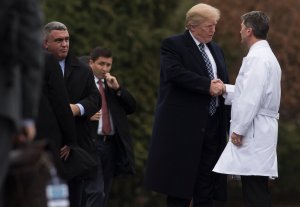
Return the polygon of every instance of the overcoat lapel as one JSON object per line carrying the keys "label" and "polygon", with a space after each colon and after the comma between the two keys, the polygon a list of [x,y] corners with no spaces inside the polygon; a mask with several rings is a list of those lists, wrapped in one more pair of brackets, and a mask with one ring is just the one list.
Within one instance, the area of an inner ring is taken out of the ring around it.
{"label": "overcoat lapel", "polygon": [[190,31],[186,31],[184,34],[186,46],[188,50],[193,57],[194,60],[198,60],[197,61],[199,64],[199,70],[197,72],[201,75],[203,75],[209,77],[208,71],[207,71],[205,62],[204,61],[198,47],[197,46],[194,41],[189,32]]}
{"label": "overcoat lapel", "polygon": [[72,73],[73,71],[74,70],[79,67],[79,62],[78,64],[77,59],[71,58],[69,55],[66,59],[65,65],[64,76],[64,80],[67,81]]}

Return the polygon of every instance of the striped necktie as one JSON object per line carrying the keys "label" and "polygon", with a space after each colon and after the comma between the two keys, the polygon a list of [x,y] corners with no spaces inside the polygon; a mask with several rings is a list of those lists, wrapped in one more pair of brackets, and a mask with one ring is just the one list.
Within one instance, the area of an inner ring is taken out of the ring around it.
{"label": "striped necktie", "polygon": [[[210,61],[204,49],[204,44],[202,43],[201,42],[198,46],[206,66],[206,69],[211,80],[215,79],[214,78],[213,69]],[[214,97],[211,97],[211,100],[209,106],[209,113],[212,117],[216,111],[216,101],[217,103],[216,97],[212,96]]]}

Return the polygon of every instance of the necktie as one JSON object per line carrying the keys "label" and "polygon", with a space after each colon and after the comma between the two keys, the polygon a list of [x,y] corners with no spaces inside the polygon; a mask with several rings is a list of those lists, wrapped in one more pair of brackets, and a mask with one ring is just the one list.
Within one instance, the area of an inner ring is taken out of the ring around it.
{"label": "necktie", "polygon": [[108,109],[106,99],[105,92],[102,84],[103,84],[101,80],[98,81],[99,91],[101,95],[102,103],[101,112],[102,110],[102,131],[104,135],[109,134],[111,131],[110,118]]}
{"label": "necktie", "polygon": [[[210,78],[212,81],[214,78],[213,71],[211,63],[205,51],[204,50],[204,44],[202,43],[199,44],[199,49],[200,51],[206,66],[207,71]],[[216,97],[211,97],[211,100],[209,106],[209,114],[212,116],[216,111]]]}

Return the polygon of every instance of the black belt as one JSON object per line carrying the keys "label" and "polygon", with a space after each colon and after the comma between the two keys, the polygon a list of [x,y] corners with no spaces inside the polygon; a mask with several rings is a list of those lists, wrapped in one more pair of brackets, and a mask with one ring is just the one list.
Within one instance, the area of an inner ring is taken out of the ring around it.
{"label": "black belt", "polygon": [[112,138],[116,135],[97,135],[97,138],[103,141],[103,142],[107,142],[112,140]]}

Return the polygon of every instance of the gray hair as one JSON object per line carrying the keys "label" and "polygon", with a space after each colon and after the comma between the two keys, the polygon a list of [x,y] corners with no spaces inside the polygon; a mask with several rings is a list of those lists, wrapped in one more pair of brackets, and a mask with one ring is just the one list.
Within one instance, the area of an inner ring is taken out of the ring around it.
{"label": "gray hair", "polygon": [[68,30],[66,26],[63,23],[55,21],[51,21],[53,22],[50,22],[44,26],[43,31],[43,39],[46,40],[51,32],[51,31],[56,30],[66,31]]}
{"label": "gray hair", "polygon": [[242,20],[244,25],[248,28],[252,28],[253,34],[256,38],[261,39],[265,39],[267,38],[267,34],[269,30],[269,23],[270,19],[266,14],[261,11],[251,11],[241,16],[241,20]]}

